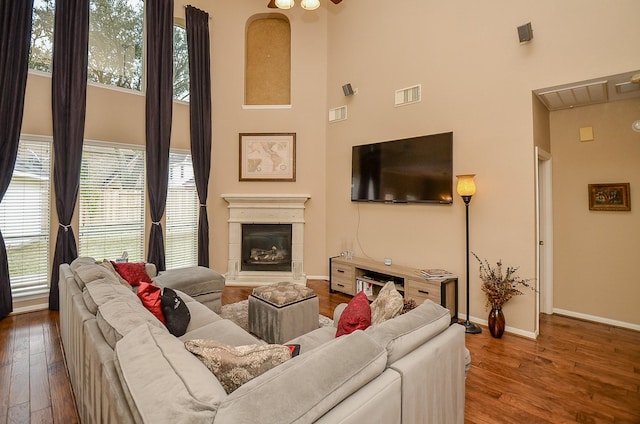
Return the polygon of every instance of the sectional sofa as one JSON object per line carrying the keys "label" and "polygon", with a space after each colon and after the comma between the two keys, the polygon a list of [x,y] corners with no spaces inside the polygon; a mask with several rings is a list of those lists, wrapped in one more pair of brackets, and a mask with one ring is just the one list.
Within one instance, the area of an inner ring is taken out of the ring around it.
{"label": "sectional sofa", "polygon": [[[333,327],[320,328],[289,342],[300,345],[300,354],[254,378],[228,394],[214,374],[193,354],[185,348],[185,341],[197,339],[213,340],[232,346],[259,344],[263,342],[184,293],[178,292],[188,308],[191,318],[185,334],[176,338],[143,306],[134,292],[120,284],[112,272],[88,259],[82,258],[60,267],[60,318],[62,343],[80,418],[83,423],[194,423],[237,424],[249,423],[274,424],[297,423],[464,423],[465,365],[468,360],[463,326],[451,325],[449,311],[430,301],[405,314],[365,330],[336,338]],[[338,320],[343,304],[333,317]],[[171,287],[171,281],[164,280],[165,287]]]}

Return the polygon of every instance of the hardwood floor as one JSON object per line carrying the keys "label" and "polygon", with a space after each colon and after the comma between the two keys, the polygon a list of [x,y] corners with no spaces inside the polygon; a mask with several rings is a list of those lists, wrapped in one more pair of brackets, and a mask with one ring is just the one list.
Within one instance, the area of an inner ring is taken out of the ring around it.
{"label": "hardwood floor", "polygon": [[466,384],[465,423],[640,423],[640,332],[554,315],[541,315],[540,335],[536,341],[505,333],[502,339],[493,339],[485,326],[483,333],[478,335],[466,334],[466,344],[472,355],[472,365]]}
{"label": "hardwood floor", "polygon": [[[466,342],[472,356],[472,366],[466,381],[465,422],[469,424],[552,423],[640,423],[640,332],[558,316],[542,315],[541,320],[541,335],[536,341],[505,333],[502,339],[492,339],[485,327],[480,335],[466,335]],[[61,350],[57,312],[41,311],[0,319],[0,423],[77,423],[78,419]],[[350,301],[350,296],[338,293],[329,293],[327,281],[310,281],[309,285],[319,296],[321,314],[331,317],[336,304]],[[221,302],[227,304],[246,299],[253,289],[244,287],[226,287]]]}

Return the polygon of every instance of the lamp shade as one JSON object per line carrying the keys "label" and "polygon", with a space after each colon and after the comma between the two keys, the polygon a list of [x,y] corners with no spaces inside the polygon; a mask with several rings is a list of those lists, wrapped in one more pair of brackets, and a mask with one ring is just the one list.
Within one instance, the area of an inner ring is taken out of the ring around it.
{"label": "lamp shade", "polygon": [[289,9],[293,7],[295,3],[294,0],[276,0],[275,3],[278,8],[283,9]]}
{"label": "lamp shade", "polygon": [[474,180],[475,174],[468,174],[466,175],[457,175],[457,193],[461,196],[473,196],[476,191],[476,186]]}
{"label": "lamp shade", "polygon": [[313,10],[317,9],[320,5],[320,1],[318,0],[302,0],[301,3],[301,7],[306,10]]}

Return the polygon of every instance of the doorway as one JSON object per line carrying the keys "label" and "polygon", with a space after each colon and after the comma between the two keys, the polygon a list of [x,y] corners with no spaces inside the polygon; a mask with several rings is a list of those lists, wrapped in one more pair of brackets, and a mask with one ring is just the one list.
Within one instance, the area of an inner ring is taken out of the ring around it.
{"label": "doorway", "polygon": [[536,146],[536,158],[537,162],[536,171],[536,219],[537,227],[536,236],[537,248],[536,263],[537,273],[536,288],[537,292],[536,307],[536,318],[535,335],[539,334],[539,313],[553,314],[553,221],[552,198],[552,159],[551,154]]}

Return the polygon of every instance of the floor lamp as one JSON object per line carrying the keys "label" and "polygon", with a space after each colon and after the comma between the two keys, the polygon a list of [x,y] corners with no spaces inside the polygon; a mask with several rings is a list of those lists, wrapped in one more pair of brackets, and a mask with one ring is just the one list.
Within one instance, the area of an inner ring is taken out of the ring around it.
{"label": "floor lamp", "polygon": [[459,323],[465,327],[465,333],[476,334],[483,332],[481,328],[469,320],[470,315],[469,288],[469,205],[471,198],[476,193],[476,188],[474,180],[475,174],[470,174],[466,175],[457,175],[457,192],[462,198],[465,204],[466,216],[466,321]]}

